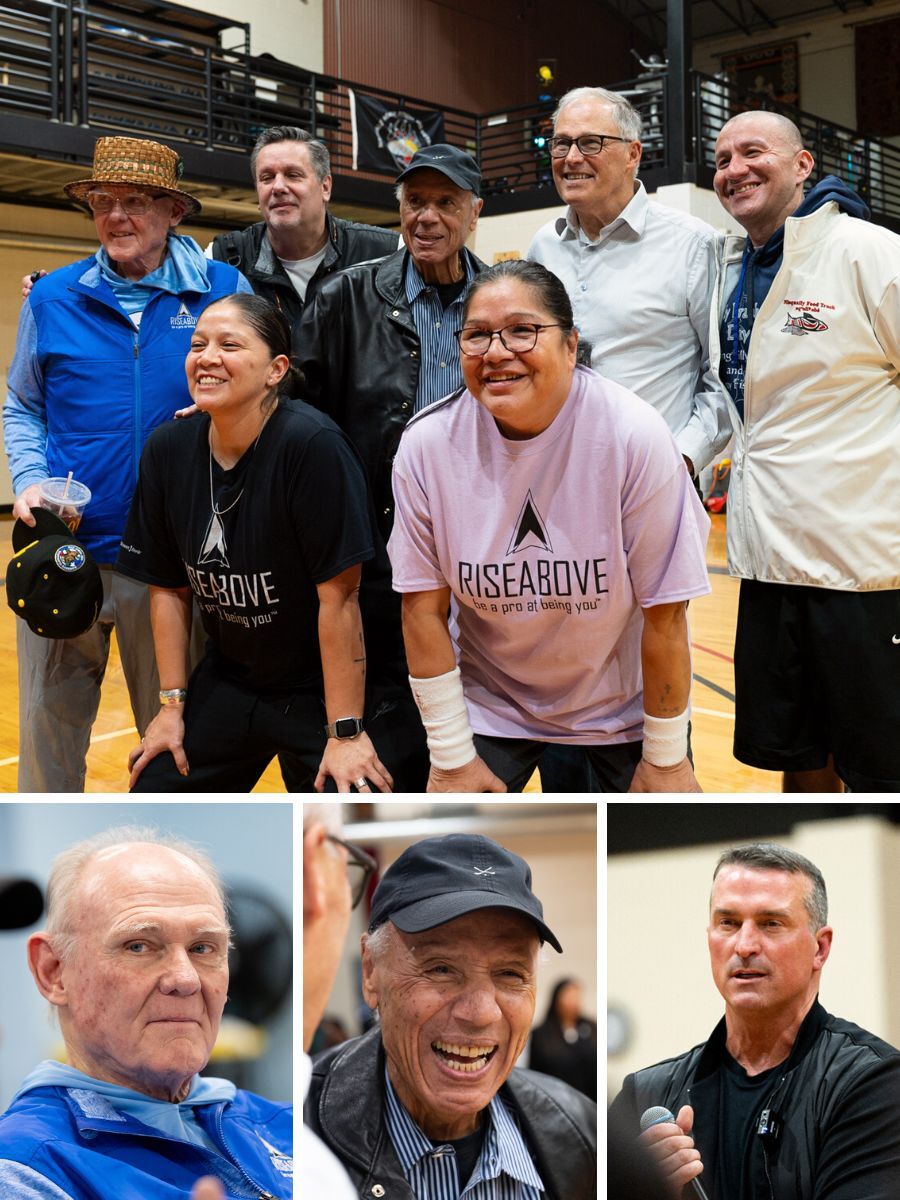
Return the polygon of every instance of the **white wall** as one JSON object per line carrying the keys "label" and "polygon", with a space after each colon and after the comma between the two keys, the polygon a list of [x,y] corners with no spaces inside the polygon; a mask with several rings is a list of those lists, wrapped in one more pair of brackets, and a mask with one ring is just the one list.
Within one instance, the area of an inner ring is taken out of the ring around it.
{"label": "white wall", "polygon": [[[613,857],[608,861],[608,1003],[625,1009],[633,1022],[633,1038],[623,1053],[608,1060],[609,1094],[616,1094],[626,1073],[686,1050],[706,1038],[723,1013],[723,1004],[710,975],[705,933],[712,873],[717,857],[730,843]],[[900,937],[896,919],[900,870],[900,831],[872,816],[798,825],[791,837],[772,838],[806,855],[823,871],[829,896],[829,922],[834,928],[833,949],[823,971],[820,997],[827,1010],[854,1022],[895,1044],[900,1043],[900,990],[897,985]]]}

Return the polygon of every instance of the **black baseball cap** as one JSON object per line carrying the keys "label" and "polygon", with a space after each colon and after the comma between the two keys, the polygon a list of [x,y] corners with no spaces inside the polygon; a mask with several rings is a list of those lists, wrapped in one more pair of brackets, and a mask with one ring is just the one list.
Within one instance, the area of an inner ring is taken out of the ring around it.
{"label": "black baseball cap", "polygon": [[7,567],[6,580],[7,603],[14,613],[25,621],[34,633],[47,638],[71,638],[87,631],[95,622],[102,606],[103,590],[99,568],[90,555],[60,518],[43,508],[31,508],[36,524],[32,528],[19,519],[15,522],[12,534],[13,555]]}
{"label": "black baseball cap", "polygon": [[544,922],[542,905],[531,889],[531,869],[523,859],[487,837],[470,834],[452,834],[424,839],[412,845],[386,871],[373,895],[369,933],[389,920],[404,933],[415,933],[430,929],[471,912],[490,907],[506,908],[523,913],[533,921],[541,938],[562,953],[562,948],[554,934]]}
{"label": "black baseball cap", "polygon": [[399,182],[419,168],[428,168],[441,172],[459,187],[478,195],[481,187],[481,173],[475,159],[465,151],[451,145],[438,143],[423,147],[414,154],[408,165],[396,178],[395,182]]}

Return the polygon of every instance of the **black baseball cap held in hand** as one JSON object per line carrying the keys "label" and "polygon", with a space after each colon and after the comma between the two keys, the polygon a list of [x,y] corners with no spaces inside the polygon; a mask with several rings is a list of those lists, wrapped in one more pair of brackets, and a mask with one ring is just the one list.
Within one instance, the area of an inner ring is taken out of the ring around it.
{"label": "black baseball cap held in hand", "polygon": [[474,158],[466,152],[448,144],[437,143],[423,147],[414,154],[408,165],[396,178],[396,184],[418,169],[428,168],[442,173],[458,186],[479,195],[482,179],[480,170]]}
{"label": "black baseball cap held in hand", "polygon": [[562,948],[554,934],[544,922],[542,905],[531,889],[531,870],[524,860],[487,837],[468,834],[452,834],[422,840],[409,847],[386,871],[374,893],[369,933],[389,920],[404,933],[416,933],[432,928],[474,911],[491,907],[499,907],[521,912],[533,921],[541,938],[562,953]]}
{"label": "black baseball cap held in hand", "polygon": [[33,528],[20,520],[16,520],[12,534],[13,556],[8,564],[6,576],[7,602],[14,613],[25,621],[34,633],[47,638],[71,638],[87,631],[95,622],[100,612],[103,596],[102,580],[96,563],[59,517],[43,508],[31,508],[36,524]]}

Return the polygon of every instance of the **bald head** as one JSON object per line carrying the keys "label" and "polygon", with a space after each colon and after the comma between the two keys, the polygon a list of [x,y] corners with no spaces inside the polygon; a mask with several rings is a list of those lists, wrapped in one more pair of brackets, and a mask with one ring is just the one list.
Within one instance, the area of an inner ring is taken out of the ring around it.
{"label": "bald head", "polygon": [[720,132],[720,139],[727,131],[739,129],[741,126],[766,129],[772,142],[781,144],[792,153],[800,152],[804,147],[800,130],[793,121],[779,113],[764,111],[748,111],[736,115],[725,124]]}
{"label": "bald head", "polygon": [[799,130],[793,122],[777,113],[753,111],[740,114],[726,123],[717,138],[716,155],[715,191],[722,205],[747,232],[755,246],[762,246],[802,202],[804,184],[815,165],[812,156],[803,146]]}

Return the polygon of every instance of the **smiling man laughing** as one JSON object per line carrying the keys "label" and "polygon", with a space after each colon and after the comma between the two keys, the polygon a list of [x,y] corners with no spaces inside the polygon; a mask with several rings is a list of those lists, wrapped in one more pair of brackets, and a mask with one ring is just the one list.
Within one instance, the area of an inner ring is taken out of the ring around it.
{"label": "smiling man laughing", "polygon": [[531,889],[531,869],[521,858],[483,836],[462,834],[425,839],[408,848],[385,874],[374,895],[369,930],[362,942],[363,995],[381,1019],[377,1029],[322,1056],[316,1063],[305,1117],[343,1162],[362,1196],[394,1196],[408,1200],[588,1200],[596,1195],[596,1105],[560,1081],[526,1070],[512,1070],[527,1041],[535,1008],[538,957],[542,941],[562,952]]}

